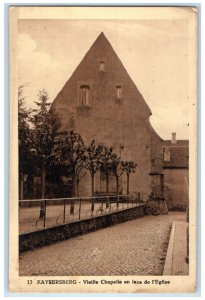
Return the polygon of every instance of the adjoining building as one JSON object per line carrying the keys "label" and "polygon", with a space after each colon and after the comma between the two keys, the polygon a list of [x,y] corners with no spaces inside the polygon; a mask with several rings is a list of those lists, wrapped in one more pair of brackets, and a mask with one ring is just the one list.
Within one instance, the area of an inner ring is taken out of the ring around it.
{"label": "adjoining building", "polygon": [[189,195],[188,191],[189,181],[189,140],[176,140],[176,133],[172,133],[172,140],[165,140],[163,143],[163,151],[164,155],[163,164],[164,182],[165,186],[165,199],[169,210],[184,210],[188,208],[189,202]]}
{"label": "adjoining building", "polygon": [[[142,192],[147,199],[150,194],[152,186],[160,183],[159,177],[163,170],[163,141],[151,126],[149,119],[151,115],[151,111],[141,94],[107,39],[103,33],[101,33],[59,93],[52,104],[52,108],[58,112],[61,118],[61,130],[73,130],[81,134],[86,144],[89,144],[93,139],[99,144],[110,147],[113,147],[115,152],[125,161],[134,161],[137,165],[136,172],[131,175],[130,180],[130,193]],[[91,183],[89,174],[86,174],[82,179],[79,186],[80,196],[91,196]],[[95,181],[95,190],[96,194],[105,192],[105,181],[102,173],[98,172]],[[126,178],[122,177],[120,184],[120,190],[122,194],[126,194]],[[110,193],[116,193],[116,188],[115,182],[111,180],[110,187]],[[150,176],[150,173],[155,174],[155,176]]]}

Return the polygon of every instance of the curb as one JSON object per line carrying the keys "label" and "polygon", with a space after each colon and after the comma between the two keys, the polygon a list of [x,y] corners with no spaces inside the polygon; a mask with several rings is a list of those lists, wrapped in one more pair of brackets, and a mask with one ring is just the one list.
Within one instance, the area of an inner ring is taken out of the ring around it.
{"label": "curb", "polygon": [[172,223],[172,227],[170,236],[169,241],[166,257],[164,266],[163,275],[172,275],[172,271],[173,255],[174,246],[175,232],[176,224],[174,223]]}

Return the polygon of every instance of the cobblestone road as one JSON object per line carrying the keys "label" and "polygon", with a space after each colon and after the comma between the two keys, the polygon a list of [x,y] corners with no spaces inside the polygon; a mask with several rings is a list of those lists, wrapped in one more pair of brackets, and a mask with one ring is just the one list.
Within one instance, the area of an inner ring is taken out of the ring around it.
{"label": "cobblestone road", "polygon": [[148,216],[100,230],[84,235],[27,252],[20,255],[20,275],[25,276],[46,275],[44,276],[89,275],[162,275],[172,221],[185,221],[185,213],[178,212],[174,212],[166,216]]}

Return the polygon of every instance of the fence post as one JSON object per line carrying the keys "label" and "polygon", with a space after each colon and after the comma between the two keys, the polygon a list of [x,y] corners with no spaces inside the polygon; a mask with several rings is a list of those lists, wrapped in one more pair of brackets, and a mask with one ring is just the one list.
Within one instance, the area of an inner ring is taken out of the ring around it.
{"label": "fence post", "polygon": [[109,203],[109,207],[110,209],[109,210],[111,211],[111,201],[109,196],[108,195]]}
{"label": "fence post", "polygon": [[106,211],[109,206],[109,195],[105,196],[106,198]]}
{"label": "fence post", "polygon": [[104,203],[103,202],[103,198],[102,196],[102,200],[101,204],[102,202],[101,214],[103,213]]}
{"label": "fence post", "polygon": [[91,216],[93,216],[94,206],[94,197],[92,197],[91,206]]}
{"label": "fence post", "polygon": [[46,221],[46,200],[44,200],[44,227],[45,229]]}
{"label": "fence post", "polygon": [[76,201],[72,200],[76,198],[71,198],[70,205],[70,214],[73,214],[74,216],[74,208],[75,202]]}
{"label": "fence post", "polygon": [[79,204],[79,219],[80,221],[81,211],[81,198],[78,200],[80,201]]}
{"label": "fence post", "polygon": [[64,198],[64,204],[63,217],[63,223],[65,223],[65,212],[66,200]]}

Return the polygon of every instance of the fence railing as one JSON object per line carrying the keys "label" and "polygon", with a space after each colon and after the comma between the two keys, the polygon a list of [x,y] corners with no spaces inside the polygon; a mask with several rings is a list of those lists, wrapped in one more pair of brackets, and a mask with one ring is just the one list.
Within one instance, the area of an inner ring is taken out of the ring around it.
{"label": "fence railing", "polygon": [[53,227],[62,224],[68,223],[85,219],[100,215],[107,214],[115,211],[122,210],[136,206],[140,206],[143,202],[143,195],[138,192],[135,196],[131,195],[116,195],[104,196],[72,198],[44,199],[19,200],[19,228],[20,234],[22,233],[34,231],[44,228]]}

